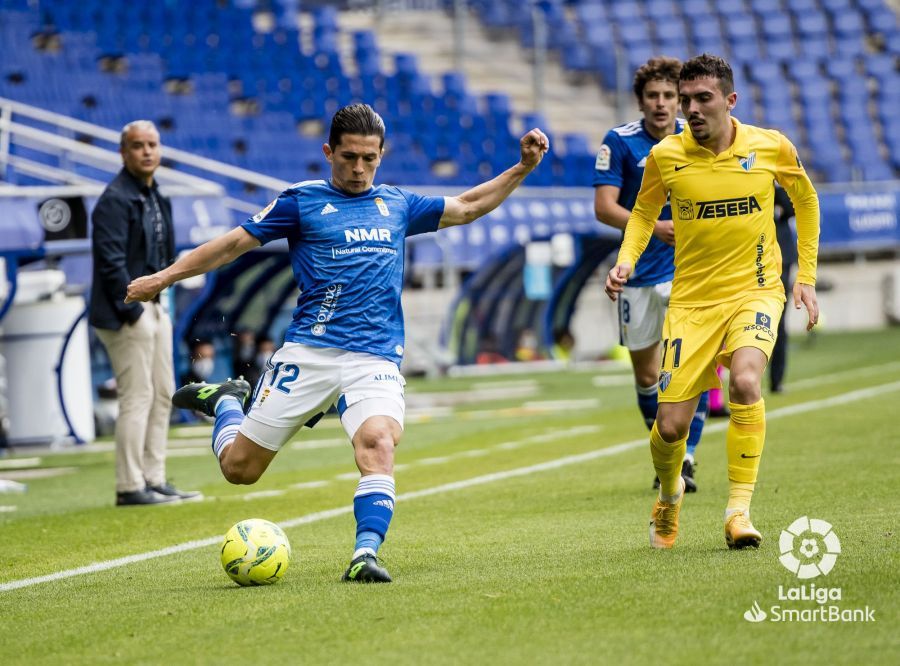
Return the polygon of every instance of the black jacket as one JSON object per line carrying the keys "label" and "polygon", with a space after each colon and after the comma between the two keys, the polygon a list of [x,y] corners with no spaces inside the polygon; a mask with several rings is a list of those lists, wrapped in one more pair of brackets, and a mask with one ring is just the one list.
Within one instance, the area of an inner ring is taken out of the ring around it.
{"label": "black jacket", "polygon": [[[153,205],[146,199],[150,191],[123,168],[103,192],[92,213],[92,240],[93,274],[89,312],[89,322],[97,328],[117,330],[125,323],[135,323],[144,311],[140,302],[124,304],[128,284],[132,279],[152,273],[148,253],[153,237],[153,216],[148,207]],[[174,260],[175,254],[171,202],[156,191],[155,181],[152,188],[160,204],[163,220],[167,230],[168,256],[161,259],[162,264],[156,270],[164,268]]]}

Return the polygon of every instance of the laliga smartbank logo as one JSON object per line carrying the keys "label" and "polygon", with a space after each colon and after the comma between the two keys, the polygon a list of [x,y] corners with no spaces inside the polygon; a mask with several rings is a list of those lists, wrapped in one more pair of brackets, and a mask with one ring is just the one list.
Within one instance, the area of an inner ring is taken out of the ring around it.
{"label": "laliga smartbank logo", "polygon": [[[750,608],[743,613],[744,619],[751,623],[774,622],[875,622],[875,611],[867,606],[863,608],[844,608],[834,603],[844,600],[842,588],[808,583],[796,587],[779,585],[777,591],[778,604],[774,604],[765,609],[755,600]],[[834,567],[841,550],[840,541],[831,524],[823,520],[802,516],[782,531],[779,539],[780,563],[801,581],[828,575]]]}
{"label": "laliga smartbank logo", "polygon": [[841,550],[840,541],[828,522],[803,516],[794,521],[790,526],[781,532],[779,543],[781,555],[779,559],[783,566],[803,580],[814,578],[820,575],[827,575],[832,569]]}

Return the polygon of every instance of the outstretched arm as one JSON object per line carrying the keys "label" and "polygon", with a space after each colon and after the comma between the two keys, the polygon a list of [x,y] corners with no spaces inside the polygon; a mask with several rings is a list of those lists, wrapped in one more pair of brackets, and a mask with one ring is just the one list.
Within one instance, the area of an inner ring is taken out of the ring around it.
{"label": "outstretched arm", "polygon": [[439,228],[467,224],[495,209],[519,186],[524,179],[540,162],[549,149],[549,140],[541,130],[536,128],[524,135],[520,141],[521,157],[517,164],[491,180],[481,184],[455,197],[445,197],[445,205],[443,214],[440,220]]}
{"label": "outstretched arm", "polygon": [[259,241],[243,228],[238,227],[223,235],[199,246],[176,261],[170,266],[154,274],[137,278],[128,285],[125,302],[149,301],[165,288],[180,280],[208,272],[232,261],[246,252],[260,245]]}

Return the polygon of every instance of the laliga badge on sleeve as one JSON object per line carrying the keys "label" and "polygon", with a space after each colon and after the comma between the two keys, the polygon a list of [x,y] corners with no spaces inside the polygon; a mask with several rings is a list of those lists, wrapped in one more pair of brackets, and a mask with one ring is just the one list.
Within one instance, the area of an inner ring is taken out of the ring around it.
{"label": "laliga badge on sleeve", "polygon": [[595,164],[595,169],[599,171],[606,171],[610,169],[611,155],[611,151],[608,145],[602,144],[597,154]]}

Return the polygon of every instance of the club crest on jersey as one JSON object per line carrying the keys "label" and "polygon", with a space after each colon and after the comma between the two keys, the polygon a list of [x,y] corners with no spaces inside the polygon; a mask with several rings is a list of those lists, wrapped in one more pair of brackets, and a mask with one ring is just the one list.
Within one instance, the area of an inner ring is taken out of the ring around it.
{"label": "club crest on jersey", "polygon": [[374,201],[381,215],[387,217],[390,215],[387,205],[381,197],[375,197]]}
{"label": "club crest on jersey", "polygon": [[669,385],[671,381],[672,377],[671,372],[667,371],[662,371],[659,376],[659,391],[664,392]]}
{"label": "club crest on jersey", "polygon": [[258,223],[264,219],[267,215],[274,207],[278,199],[274,199],[265,208],[251,218],[254,223]]}
{"label": "club crest on jersey", "polygon": [[755,163],[756,155],[755,151],[751,151],[747,157],[739,159],[739,163],[744,170],[748,172],[752,169]]}
{"label": "club crest on jersey", "polygon": [[315,336],[321,336],[325,334],[326,330],[326,326],[324,324],[318,323],[311,326],[311,333]]}
{"label": "club crest on jersey", "polygon": [[595,170],[602,171],[606,171],[610,169],[611,157],[611,151],[608,145],[602,144],[597,154],[595,164]]}
{"label": "club crest on jersey", "polygon": [[689,199],[676,199],[676,202],[678,210],[679,220],[693,220],[694,216],[693,209],[693,202]]}

